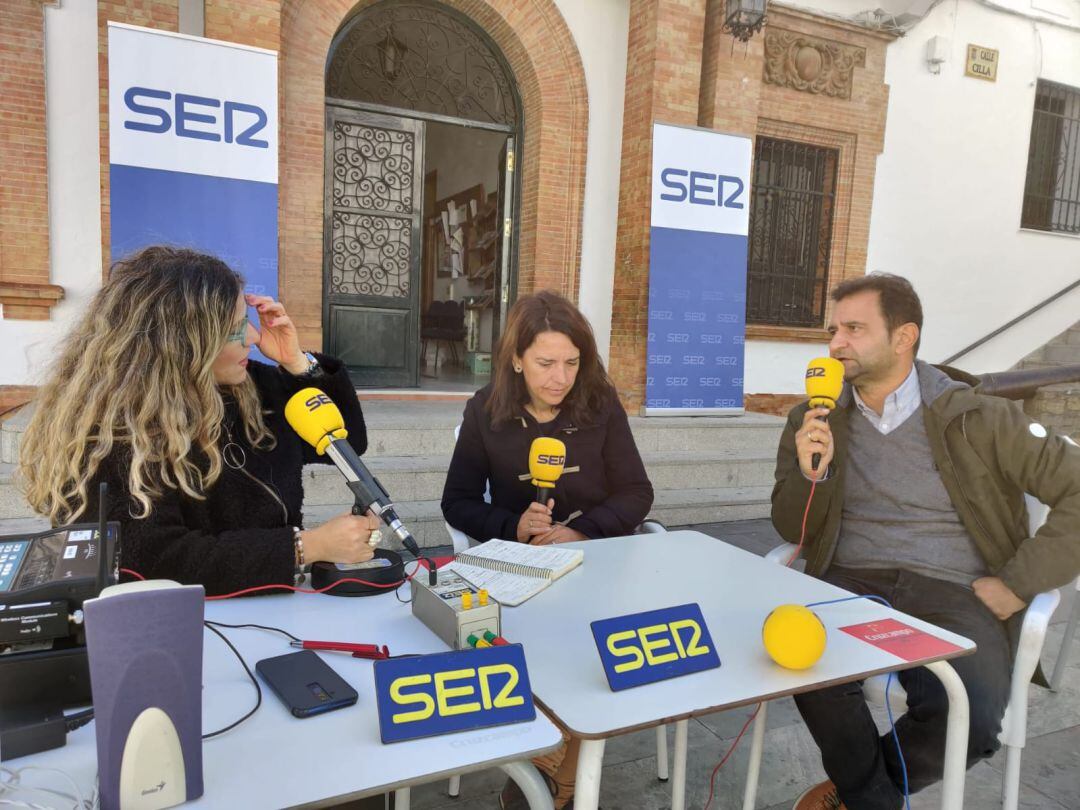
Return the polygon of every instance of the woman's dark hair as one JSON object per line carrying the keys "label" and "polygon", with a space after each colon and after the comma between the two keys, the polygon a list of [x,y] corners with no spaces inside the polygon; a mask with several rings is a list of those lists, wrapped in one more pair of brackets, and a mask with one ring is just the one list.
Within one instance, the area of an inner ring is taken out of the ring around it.
{"label": "woman's dark hair", "polygon": [[920,335],[913,347],[913,355],[917,355],[920,343],[923,323],[923,313],[920,300],[911,283],[903,277],[887,273],[876,272],[849,279],[839,284],[831,293],[833,301],[838,302],[853,295],[866,291],[874,291],[878,293],[880,309],[885,320],[890,335],[899,327],[907,323],[914,323],[919,329]]}
{"label": "woman's dark hair", "polygon": [[486,405],[493,427],[520,416],[529,398],[523,375],[514,371],[514,356],[521,357],[542,332],[557,332],[566,335],[580,352],[580,367],[574,383],[561,406],[575,425],[589,425],[605,407],[605,400],[614,394],[614,389],[600,359],[591,327],[583,315],[570,301],[551,291],[543,291],[519,299],[510,310],[504,332],[498,343],[493,369],[492,393]]}

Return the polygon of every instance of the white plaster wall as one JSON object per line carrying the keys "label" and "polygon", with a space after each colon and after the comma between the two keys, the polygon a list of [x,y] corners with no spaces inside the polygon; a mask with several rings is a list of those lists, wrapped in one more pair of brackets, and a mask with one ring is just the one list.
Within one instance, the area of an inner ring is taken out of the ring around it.
{"label": "white plaster wall", "polygon": [[[1019,229],[1036,83],[1039,77],[1080,88],[1080,32],[997,11],[973,0],[944,0],[922,23],[889,47],[886,74],[890,97],[884,151],[878,161],[868,255],[868,269],[899,273],[911,279],[924,302],[925,326],[921,355],[929,361],[942,361],[1080,277],[1080,237]],[[955,363],[975,373],[1005,369],[1080,319],[1080,290]],[[964,76],[965,49],[971,43],[1000,50],[997,81],[992,83]],[[925,63],[926,43],[933,35],[949,38],[949,60],[935,76]]]}
{"label": "white plaster wall", "polygon": [[589,109],[586,172],[578,305],[593,326],[601,356],[607,361],[610,343],[616,236],[629,20],[629,0],[555,0],[578,46],[585,72]]}
{"label": "white plaster wall", "polygon": [[0,364],[0,384],[40,384],[57,341],[101,284],[101,240],[99,188],[97,3],[77,2],[44,7],[51,282],[65,287],[65,299],[53,309],[50,322],[0,319],[0,346],[4,347]]}

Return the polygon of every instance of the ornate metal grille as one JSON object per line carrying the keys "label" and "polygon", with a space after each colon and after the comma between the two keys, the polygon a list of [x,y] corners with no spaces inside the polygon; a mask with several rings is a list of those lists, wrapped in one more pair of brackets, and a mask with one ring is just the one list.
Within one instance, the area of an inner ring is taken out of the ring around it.
{"label": "ornate metal grille", "polygon": [[357,15],[337,37],[327,75],[326,93],[329,97],[371,103],[493,123],[516,126],[518,113],[511,75],[492,45],[465,20],[433,2],[383,2]]}
{"label": "ornate metal grille", "polygon": [[415,139],[413,133],[339,120],[333,123],[333,144],[331,252],[329,293],[409,298],[410,293],[411,220],[414,204]]}
{"label": "ornate metal grille", "polygon": [[1021,227],[1080,234],[1080,90],[1040,79],[1037,86],[1029,150]]}
{"label": "ornate metal grille", "polygon": [[374,210],[405,214],[411,214],[413,204],[414,138],[410,132],[383,129],[341,121],[334,123],[333,170],[333,207],[357,210]]}
{"label": "ornate metal grille", "polygon": [[814,327],[823,325],[831,240],[838,155],[837,150],[758,136],[756,140],[750,219],[749,269],[746,321],[761,324]]}
{"label": "ornate metal grille", "polygon": [[335,211],[332,216],[332,242],[329,292],[356,295],[367,295],[408,298],[410,290],[410,258],[411,224],[409,219]]}

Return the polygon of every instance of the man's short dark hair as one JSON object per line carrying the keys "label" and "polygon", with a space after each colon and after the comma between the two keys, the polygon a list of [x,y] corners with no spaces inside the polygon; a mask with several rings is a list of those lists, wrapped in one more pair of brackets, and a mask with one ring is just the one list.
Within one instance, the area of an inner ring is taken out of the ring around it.
{"label": "man's short dark hair", "polygon": [[899,327],[906,323],[913,323],[919,327],[920,335],[913,348],[913,355],[917,355],[920,343],[923,320],[923,313],[920,299],[909,281],[903,277],[886,273],[875,272],[863,276],[846,280],[837,286],[831,293],[832,300],[838,302],[855,294],[867,291],[876,291],[879,295],[879,304],[890,335]]}

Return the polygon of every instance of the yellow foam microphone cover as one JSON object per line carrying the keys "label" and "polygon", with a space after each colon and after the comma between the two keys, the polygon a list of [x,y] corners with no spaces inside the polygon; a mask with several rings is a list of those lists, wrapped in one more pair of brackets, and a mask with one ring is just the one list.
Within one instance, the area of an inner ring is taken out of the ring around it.
{"label": "yellow foam microphone cover", "polygon": [[807,669],[819,660],[826,648],[826,631],[824,625],[814,612],[802,605],[788,604],[775,608],[765,620],[762,631],[764,646],[770,657],[780,666],[795,670]]}
{"label": "yellow foam microphone cover", "polygon": [[566,445],[560,440],[548,437],[539,437],[532,442],[529,455],[529,469],[533,485],[542,488],[553,488],[556,482],[562,474],[565,465],[566,451]]}
{"label": "yellow foam microphone cover", "polygon": [[843,388],[844,366],[840,361],[830,357],[821,357],[813,360],[808,364],[805,381],[806,390],[810,408],[821,407],[834,408]]}
{"label": "yellow foam microphone cover", "polygon": [[285,417],[289,424],[303,439],[314,447],[319,455],[323,454],[331,439],[343,439],[347,437],[347,432],[341,412],[328,395],[316,388],[308,387],[299,391],[290,398],[285,409]]}

